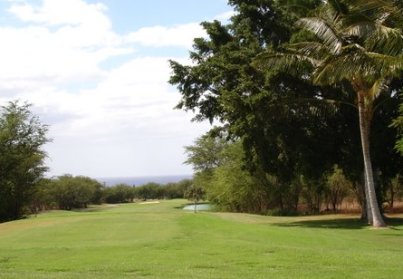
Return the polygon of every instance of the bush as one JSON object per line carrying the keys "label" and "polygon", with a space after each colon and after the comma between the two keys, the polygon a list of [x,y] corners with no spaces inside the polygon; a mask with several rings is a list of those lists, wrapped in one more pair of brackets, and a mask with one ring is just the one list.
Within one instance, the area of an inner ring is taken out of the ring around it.
{"label": "bush", "polygon": [[86,208],[88,204],[92,202],[96,197],[97,193],[103,186],[97,181],[93,179],[87,177],[81,176],[74,177],[70,175],[65,175],[59,177],[51,182],[53,187],[52,187],[51,191],[53,194],[54,199],[58,205],[59,209],[70,210],[76,208]]}
{"label": "bush", "polygon": [[126,184],[119,184],[112,187],[108,187],[104,189],[103,194],[103,200],[107,203],[115,204],[118,203],[124,203],[133,202],[135,196],[135,192],[134,187],[132,187]]}
{"label": "bush", "polygon": [[164,193],[162,188],[160,184],[152,182],[143,185],[135,188],[135,197],[143,200],[152,199],[160,199],[164,198]]}
{"label": "bush", "polygon": [[164,186],[162,186],[163,194],[164,198],[168,199],[185,198],[185,194],[192,185],[193,183],[194,182],[190,179],[185,179],[175,183],[170,183]]}

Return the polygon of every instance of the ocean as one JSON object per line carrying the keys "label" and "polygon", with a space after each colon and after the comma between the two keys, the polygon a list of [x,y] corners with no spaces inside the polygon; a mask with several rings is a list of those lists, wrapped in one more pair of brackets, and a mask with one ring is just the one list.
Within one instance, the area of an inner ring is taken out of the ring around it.
{"label": "ocean", "polygon": [[123,184],[139,186],[152,182],[160,184],[175,183],[180,181],[184,179],[190,179],[194,176],[190,175],[173,175],[169,176],[150,176],[128,177],[109,177],[97,178],[95,179],[102,183],[106,186],[113,186],[117,184]]}

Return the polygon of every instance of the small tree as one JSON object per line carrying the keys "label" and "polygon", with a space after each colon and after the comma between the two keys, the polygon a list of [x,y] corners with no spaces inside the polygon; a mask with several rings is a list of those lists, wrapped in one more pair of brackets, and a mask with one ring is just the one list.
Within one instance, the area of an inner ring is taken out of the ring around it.
{"label": "small tree", "polygon": [[163,198],[164,195],[162,185],[159,184],[154,182],[150,182],[141,186],[135,187],[134,192],[134,196],[137,198],[144,200],[144,201],[148,199],[159,199]]}
{"label": "small tree", "polygon": [[203,200],[204,193],[205,195],[203,188],[194,184],[193,185],[192,187],[188,189],[187,194],[186,192],[185,197],[192,201],[194,201],[194,211],[196,214],[197,210],[197,204],[202,198]]}
{"label": "small tree", "polygon": [[333,211],[337,211],[338,207],[342,204],[343,201],[347,196],[352,188],[352,184],[344,175],[343,171],[337,165],[333,167],[333,172],[327,177],[326,190],[326,202],[331,203]]}
{"label": "small tree", "polygon": [[113,204],[118,203],[124,203],[133,202],[133,200],[135,196],[135,191],[134,193],[135,188],[126,184],[117,184],[112,187],[108,187],[104,189],[103,194],[103,198],[105,202]]}
{"label": "small tree", "polygon": [[52,189],[54,198],[58,205],[60,209],[69,210],[76,208],[86,208],[89,203],[93,200],[96,194],[98,189],[102,186],[99,182],[93,179],[87,177],[81,176],[74,177],[71,175],[63,175],[54,180]]}
{"label": "small tree", "polygon": [[394,202],[403,198],[403,176],[398,174],[390,181],[389,186],[387,198],[390,208],[391,211],[393,211],[394,207]]}

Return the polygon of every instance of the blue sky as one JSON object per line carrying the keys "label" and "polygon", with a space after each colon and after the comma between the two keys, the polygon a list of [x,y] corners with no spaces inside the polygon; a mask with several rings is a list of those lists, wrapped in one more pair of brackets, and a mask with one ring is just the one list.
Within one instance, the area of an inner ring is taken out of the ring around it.
{"label": "blue sky", "polygon": [[[135,30],[145,26],[162,25],[166,26],[184,24],[191,22],[199,22],[208,20],[218,15],[230,11],[226,0],[163,0],[151,1],[129,0],[105,0],[103,1],[108,7],[108,13],[112,19],[114,28],[116,32],[123,33]],[[91,3],[99,1],[92,0]]]}
{"label": "blue sky", "polygon": [[106,177],[191,174],[192,168],[183,164],[185,157],[183,148],[209,129],[209,123],[191,123],[192,114],[172,109],[180,99],[180,95],[168,82],[170,71],[167,60],[172,59],[189,64],[187,57],[194,37],[206,36],[199,23],[216,19],[226,21],[232,13],[225,0],[171,0],[167,1],[101,0],[0,0],[0,34],[2,41],[0,48],[0,102],[4,105],[8,101],[18,99],[32,103],[34,112],[41,118],[42,122],[50,125],[49,136],[54,140],[45,147],[49,157],[47,163],[50,168],[49,176],[66,174]]}

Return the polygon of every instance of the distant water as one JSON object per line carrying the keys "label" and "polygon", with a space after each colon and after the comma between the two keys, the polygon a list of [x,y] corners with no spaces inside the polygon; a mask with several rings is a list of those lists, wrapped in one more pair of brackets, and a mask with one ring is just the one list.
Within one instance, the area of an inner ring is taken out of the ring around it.
{"label": "distant water", "polygon": [[107,186],[112,186],[118,184],[123,184],[139,186],[152,182],[160,184],[176,183],[184,179],[191,179],[193,175],[176,175],[174,176],[151,176],[129,177],[117,177],[101,178],[97,178],[98,181],[106,185]]}
{"label": "distant water", "polygon": [[196,211],[207,211],[212,209],[211,205],[209,204],[195,204],[197,205],[192,204],[190,205],[186,205],[188,206],[183,207],[183,210],[190,210],[194,211],[196,206]]}

